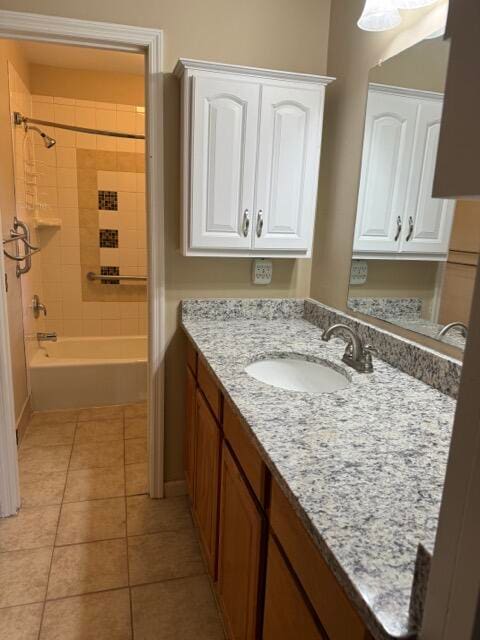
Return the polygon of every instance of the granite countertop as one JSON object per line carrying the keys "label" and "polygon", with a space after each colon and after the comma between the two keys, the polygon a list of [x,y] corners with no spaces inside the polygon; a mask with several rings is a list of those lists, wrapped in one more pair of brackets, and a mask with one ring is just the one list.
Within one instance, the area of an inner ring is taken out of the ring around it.
{"label": "granite countertop", "polygon": [[[428,552],[432,552],[434,543],[456,401],[375,357],[373,374],[359,374],[340,361],[346,344],[340,339],[322,342],[320,329],[303,318],[301,313],[274,315],[274,319],[247,317],[242,319],[220,312],[218,319],[185,313],[182,320],[184,328],[220,382],[221,386],[251,430],[251,437],[312,536],[326,561],[346,591],[375,638],[407,638],[415,631],[409,618],[410,598],[418,543],[422,543]],[[266,355],[295,353],[333,363],[349,377],[351,384],[341,391],[319,394],[286,391],[255,380],[244,371],[247,364]]]}

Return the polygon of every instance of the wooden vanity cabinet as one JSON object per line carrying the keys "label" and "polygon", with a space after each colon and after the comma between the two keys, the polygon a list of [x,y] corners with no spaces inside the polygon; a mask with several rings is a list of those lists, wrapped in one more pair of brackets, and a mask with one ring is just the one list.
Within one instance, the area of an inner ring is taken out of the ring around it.
{"label": "wooden vanity cabinet", "polygon": [[184,440],[184,456],[185,478],[188,494],[193,502],[194,492],[194,485],[196,442],[196,381],[194,375],[188,366],[187,368],[186,375],[186,416]]}
{"label": "wooden vanity cabinet", "polygon": [[220,429],[201,391],[197,388],[196,395],[196,438],[195,459],[194,492],[193,508],[196,522],[210,574],[215,580],[216,574],[216,563],[218,516],[218,500],[219,478],[221,446],[221,434]]}
{"label": "wooden vanity cabinet", "polygon": [[263,640],[296,640],[300,638],[304,640],[328,640],[327,636],[323,633],[305,599],[301,589],[286,563],[277,544],[270,534],[268,542],[267,566],[263,629]]}
{"label": "wooden vanity cabinet", "polygon": [[259,594],[262,544],[262,537],[265,530],[262,514],[244,478],[225,441],[222,448],[222,466],[220,492],[220,503],[217,592],[230,640],[254,640],[258,637],[259,611]]}

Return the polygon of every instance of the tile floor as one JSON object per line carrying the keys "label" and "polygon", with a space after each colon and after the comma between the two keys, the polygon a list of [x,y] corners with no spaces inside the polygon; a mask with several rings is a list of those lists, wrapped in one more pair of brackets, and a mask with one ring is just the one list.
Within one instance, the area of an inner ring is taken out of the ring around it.
{"label": "tile floor", "polygon": [[151,500],[146,494],[146,410],[143,404],[33,414],[19,450],[22,508],[17,516],[0,520],[0,640],[224,640],[224,633],[201,556],[186,497]]}

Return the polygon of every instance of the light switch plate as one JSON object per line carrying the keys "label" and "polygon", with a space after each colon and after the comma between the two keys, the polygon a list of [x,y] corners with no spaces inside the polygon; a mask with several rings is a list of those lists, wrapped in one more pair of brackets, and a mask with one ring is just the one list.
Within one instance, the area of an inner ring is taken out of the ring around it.
{"label": "light switch plate", "polygon": [[271,283],[272,277],[272,270],[273,268],[271,260],[261,259],[253,259],[252,275],[253,283],[259,285],[266,285]]}
{"label": "light switch plate", "polygon": [[350,285],[359,285],[367,283],[368,271],[368,265],[367,261],[363,260],[352,260],[350,279]]}

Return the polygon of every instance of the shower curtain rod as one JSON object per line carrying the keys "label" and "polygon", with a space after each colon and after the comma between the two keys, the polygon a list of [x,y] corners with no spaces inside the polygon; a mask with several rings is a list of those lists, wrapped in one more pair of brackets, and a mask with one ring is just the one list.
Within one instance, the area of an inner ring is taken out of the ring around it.
{"label": "shower curtain rod", "polygon": [[24,116],[18,112],[14,112],[14,123],[17,125],[27,124],[29,123],[36,124],[74,131],[82,133],[87,133],[91,134],[133,139],[144,140],[146,136],[139,134],[134,134],[95,129],[82,127],[60,123],[31,118]]}

